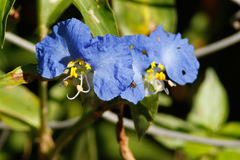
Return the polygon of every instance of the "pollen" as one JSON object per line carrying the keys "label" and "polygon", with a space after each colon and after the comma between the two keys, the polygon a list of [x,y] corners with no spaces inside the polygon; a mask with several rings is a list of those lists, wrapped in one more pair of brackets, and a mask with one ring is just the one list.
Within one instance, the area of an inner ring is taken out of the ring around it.
{"label": "pollen", "polygon": [[164,70],[164,66],[159,63],[158,68],[161,68],[159,69]]}
{"label": "pollen", "polygon": [[77,76],[78,76],[76,72],[77,68],[78,67],[71,67],[70,74],[70,78],[74,77],[77,78]]}
{"label": "pollen", "polygon": [[155,68],[156,66],[155,62],[152,62],[151,65],[151,69]]}
{"label": "pollen", "polygon": [[165,80],[166,79],[166,75],[162,72],[158,73],[156,73],[155,76],[157,79],[161,81],[161,80]]}
{"label": "pollen", "polygon": [[153,72],[155,71],[151,68],[146,71],[149,73]]}
{"label": "pollen", "polygon": [[90,70],[91,68],[91,66],[87,64],[85,66],[87,70]]}

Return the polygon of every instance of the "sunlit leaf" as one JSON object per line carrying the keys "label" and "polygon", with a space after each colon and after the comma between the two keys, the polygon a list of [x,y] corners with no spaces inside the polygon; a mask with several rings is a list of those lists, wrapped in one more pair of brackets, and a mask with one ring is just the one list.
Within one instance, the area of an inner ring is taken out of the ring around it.
{"label": "sunlit leaf", "polygon": [[5,34],[6,28],[8,15],[15,1],[16,0],[1,0],[0,3],[0,45],[2,49],[4,44]]}
{"label": "sunlit leaf", "polygon": [[[71,3],[70,0],[38,0],[38,6],[37,4],[38,10],[38,24],[40,28],[40,32],[46,32],[51,25],[56,22],[57,18],[69,7]],[[43,33],[45,34],[47,33]]]}
{"label": "sunlit leaf", "polygon": [[158,97],[156,94],[155,96],[145,97],[141,102],[136,105],[131,105],[131,112],[135,127],[136,130],[139,138],[140,139],[143,137],[147,130],[150,126],[154,118],[156,113],[157,113],[158,103]]}
{"label": "sunlit leaf", "polygon": [[39,78],[41,77],[38,72],[35,64],[27,64],[29,65],[21,66],[20,66],[16,68],[12,71],[4,75],[0,76],[0,88],[2,87],[14,85],[25,84],[32,82],[35,78]]}
{"label": "sunlit leaf", "polygon": [[159,25],[162,24],[164,29],[165,30],[169,32],[175,32],[176,28],[176,21],[177,17],[175,7],[174,9],[175,1],[176,0],[120,0],[114,0],[113,2],[112,0],[113,9],[122,35],[142,34],[147,35],[152,31]]}
{"label": "sunlit leaf", "polygon": [[216,160],[228,160],[226,159],[233,160],[239,160],[240,155],[240,151],[239,148],[235,149],[231,149],[232,148],[228,149],[225,149],[220,152],[217,156]]}
{"label": "sunlit leaf", "polygon": [[19,120],[5,114],[1,114],[0,112],[1,123],[2,122],[8,126],[13,130],[20,131],[29,131],[30,129],[29,125],[24,122],[20,121]]}
{"label": "sunlit leaf", "polygon": [[110,34],[117,35],[118,37],[118,32],[114,16],[112,11],[108,3],[108,0],[72,0],[72,3],[76,6],[83,16],[86,24],[88,25],[94,36],[102,36],[106,34]]}
{"label": "sunlit leaf", "polygon": [[228,103],[228,97],[226,91],[220,81],[217,75],[213,69],[209,68],[206,72],[205,78],[202,84],[201,84],[194,100],[193,107],[188,117],[188,121],[195,123],[195,124],[203,126],[208,129],[214,131],[218,130],[226,120],[228,113],[229,106]]}
{"label": "sunlit leaf", "polygon": [[[10,87],[0,88],[0,111],[1,115],[5,115],[10,117],[13,119],[30,126],[31,127],[36,129],[39,128],[40,124],[39,119],[39,101],[37,97],[25,87],[23,86],[12,86]],[[14,121],[9,121],[9,119],[5,122],[12,127],[13,129],[20,123],[14,123]],[[4,123],[4,119],[2,119],[3,121]],[[7,123],[10,122],[12,123]]]}
{"label": "sunlit leaf", "polygon": [[224,135],[236,137],[240,137],[240,122],[230,122],[226,124],[219,130],[219,133]]}
{"label": "sunlit leaf", "polygon": [[188,157],[192,159],[196,159],[201,157],[205,155],[213,155],[213,156],[217,153],[218,149],[216,147],[208,145],[195,143],[189,142],[187,143],[186,143],[184,148],[183,149],[184,154]]}

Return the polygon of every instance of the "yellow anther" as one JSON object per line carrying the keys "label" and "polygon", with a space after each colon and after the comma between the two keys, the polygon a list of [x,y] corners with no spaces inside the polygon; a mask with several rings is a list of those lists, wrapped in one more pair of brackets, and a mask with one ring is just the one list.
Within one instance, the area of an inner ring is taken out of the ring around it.
{"label": "yellow anther", "polygon": [[133,43],[129,48],[132,50],[133,48]]}
{"label": "yellow anther", "polygon": [[147,70],[148,73],[150,73],[154,71],[151,67],[150,69]]}
{"label": "yellow anther", "polygon": [[78,76],[76,72],[77,68],[78,67],[71,67],[70,74],[70,78],[74,77],[77,78],[77,76]]}
{"label": "yellow anther", "polygon": [[69,65],[72,66],[76,65],[75,64],[75,61],[70,61]]}
{"label": "yellow anther", "polygon": [[158,68],[161,68],[159,69],[164,70],[164,66],[159,63]]}
{"label": "yellow anther", "polygon": [[165,80],[166,79],[166,75],[162,72],[158,73],[156,73],[155,76],[158,80]]}
{"label": "yellow anther", "polygon": [[155,68],[156,66],[155,62],[152,62],[151,65],[151,69]]}
{"label": "yellow anther", "polygon": [[90,70],[91,68],[91,66],[87,64],[85,66],[87,70]]}

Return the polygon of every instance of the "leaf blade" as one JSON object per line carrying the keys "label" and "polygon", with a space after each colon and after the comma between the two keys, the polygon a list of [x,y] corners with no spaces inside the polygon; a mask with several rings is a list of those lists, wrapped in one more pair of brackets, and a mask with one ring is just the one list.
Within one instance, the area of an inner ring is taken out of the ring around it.
{"label": "leaf blade", "polygon": [[16,0],[1,0],[0,3],[0,22],[1,20],[0,29],[0,44],[1,48],[3,48],[5,37],[6,28],[7,22],[7,18],[12,7],[15,1]]}
{"label": "leaf blade", "polygon": [[106,34],[111,34],[119,36],[118,35],[118,31],[114,16],[112,11],[107,1],[108,0],[96,0],[98,1],[92,0],[71,0],[74,5],[76,6],[83,16],[86,24],[88,25],[94,36],[103,36]]}

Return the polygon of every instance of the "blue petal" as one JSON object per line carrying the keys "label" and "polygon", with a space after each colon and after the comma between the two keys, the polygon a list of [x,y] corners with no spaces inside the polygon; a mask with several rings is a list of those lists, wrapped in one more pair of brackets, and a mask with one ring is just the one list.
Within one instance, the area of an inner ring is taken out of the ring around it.
{"label": "blue petal", "polygon": [[133,65],[143,74],[148,67],[149,67],[151,63],[151,59],[154,59],[152,58],[151,58],[154,53],[154,51],[152,54],[152,48],[154,47],[149,37],[148,37],[144,35],[132,35],[130,36],[125,36],[121,37],[121,41],[122,40],[130,47],[132,44],[132,49]]}
{"label": "blue petal", "polygon": [[90,65],[94,71],[93,80],[94,90],[100,99],[105,100],[110,100],[119,95],[130,85],[133,80],[134,72],[132,68],[132,60],[131,51],[128,46],[124,43],[117,37],[113,35],[106,35],[103,37],[98,36],[93,38],[90,42],[86,47],[83,53],[84,53],[82,59]]}
{"label": "blue petal", "polygon": [[72,60],[77,60],[75,59],[81,58],[81,50],[84,44],[92,38],[91,33],[87,25],[84,24],[80,21],[74,18],[61,22],[54,26],[51,34],[44,38],[41,42],[37,43],[36,48],[37,53],[36,57],[38,61],[38,70],[41,75],[46,78],[51,79],[58,76],[62,74],[66,68],[68,63]]}
{"label": "blue petal", "polygon": [[194,48],[193,46],[188,44],[188,40],[186,39],[181,39],[181,35],[180,33],[176,34],[168,33],[164,31],[161,25],[157,27],[157,30],[152,32],[149,37],[151,38],[155,46],[154,48],[156,57],[155,58],[155,62],[160,63],[166,68],[167,76],[168,74],[169,78],[181,85],[183,85],[187,83],[191,83],[196,79],[198,72],[199,67],[199,63],[197,59],[194,54]]}
{"label": "blue petal", "polygon": [[122,98],[127,100],[135,104],[136,104],[140,101],[145,97],[145,93],[143,80],[141,72],[139,70],[138,71],[134,65],[133,68],[133,69],[135,73],[133,80],[136,84],[136,87],[129,86],[126,90],[122,92],[121,97]]}

